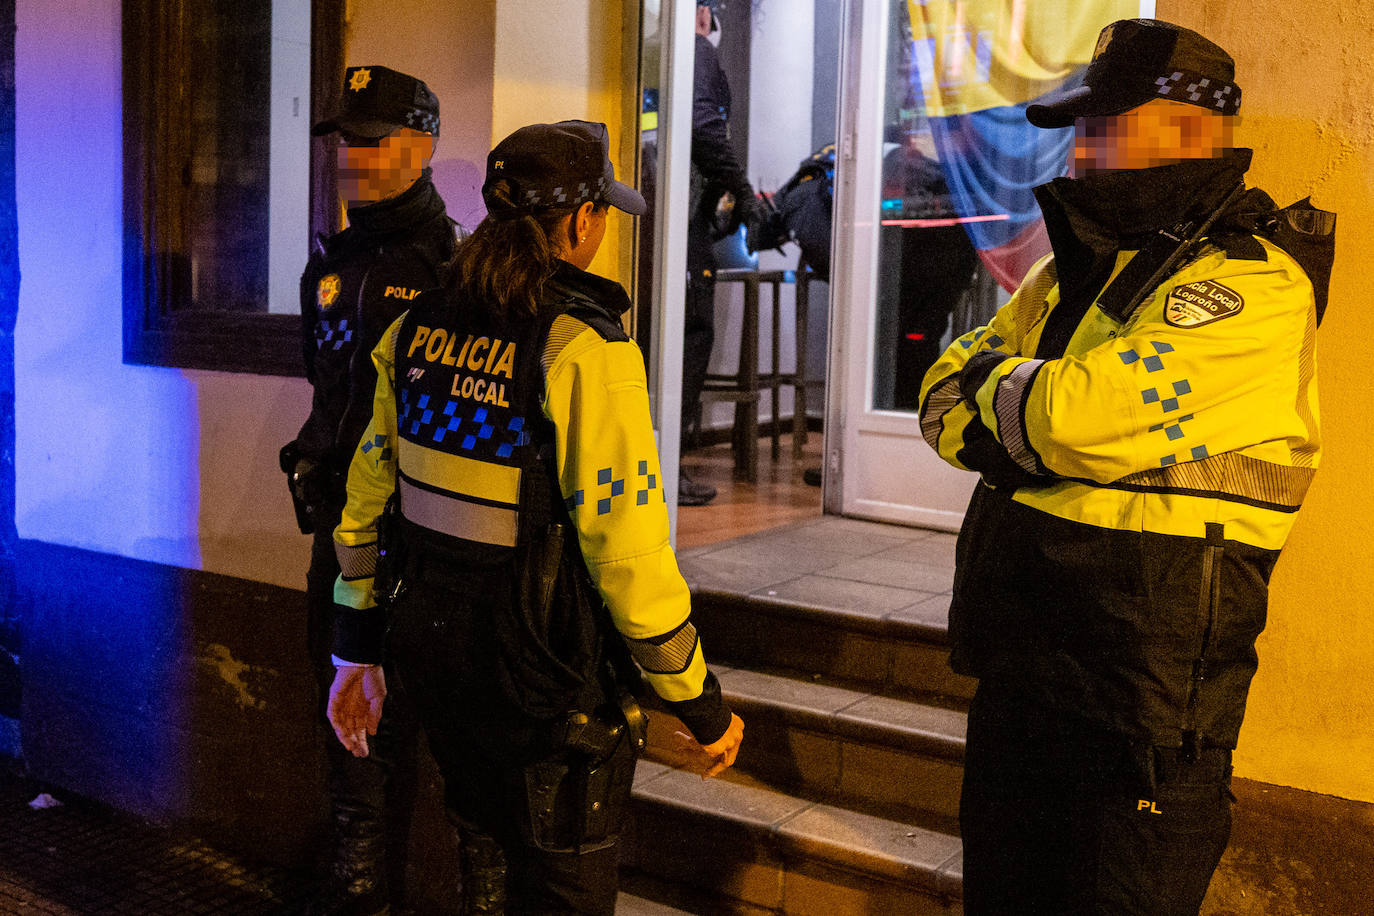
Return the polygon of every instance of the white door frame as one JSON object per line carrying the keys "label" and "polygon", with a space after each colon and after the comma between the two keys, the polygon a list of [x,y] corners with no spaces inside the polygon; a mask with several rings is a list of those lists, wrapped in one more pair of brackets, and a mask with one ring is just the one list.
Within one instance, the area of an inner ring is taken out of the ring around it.
{"label": "white door frame", "polygon": [[682,331],[685,319],[686,252],[690,186],[690,160],[695,38],[695,0],[663,0],[660,20],[661,38],[656,189],[653,249],[652,308],[649,383],[653,421],[660,458],[663,491],[668,507],[672,543],[676,543],[677,500],[679,467],[682,372]]}

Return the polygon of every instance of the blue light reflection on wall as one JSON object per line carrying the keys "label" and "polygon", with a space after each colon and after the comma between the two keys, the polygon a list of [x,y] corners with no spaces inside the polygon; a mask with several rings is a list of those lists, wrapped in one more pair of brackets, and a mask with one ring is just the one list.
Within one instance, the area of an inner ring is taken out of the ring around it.
{"label": "blue light reflection on wall", "polygon": [[17,648],[17,620],[14,604],[16,528],[15,519],[14,333],[20,277],[19,273],[15,181],[14,0],[0,3],[0,755],[17,756],[19,750],[15,722],[18,716],[19,678],[17,659],[10,651]]}
{"label": "blue light reflection on wall", "polygon": [[194,568],[200,564],[199,537],[201,436],[196,383],[180,371],[123,366],[120,311],[123,209],[120,5],[102,0],[71,0],[57,17],[51,1],[19,4],[12,112],[19,141],[14,173],[22,273],[13,350],[15,428],[13,502],[7,516],[21,538],[16,582],[23,647],[22,731],[25,761],[43,778],[130,810],[160,817],[185,797],[185,762],[194,750],[183,687],[196,663],[185,638],[186,581],[169,571],[129,562],[129,557]]}

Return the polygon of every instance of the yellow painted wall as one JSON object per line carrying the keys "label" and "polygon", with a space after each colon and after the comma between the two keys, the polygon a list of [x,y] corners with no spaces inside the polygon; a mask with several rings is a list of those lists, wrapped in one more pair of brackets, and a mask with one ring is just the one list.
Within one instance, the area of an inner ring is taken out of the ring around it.
{"label": "yellow painted wall", "polygon": [[[348,64],[381,63],[424,78],[441,100],[442,137],[434,160],[435,180],[449,205],[449,214],[471,229],[484,214],[480,199],[487,150],[514,129],[529,123],[574,119],[604,121],[610,130],[617,178],[635,184],[634,94],[638,59],[638,2],[628,0],[469,0],[461,4],[437,5],[418,0],[348,0],[346,54]],[[633,264],[632,221],[613,210],[606,237],[591,270],[630,285]]]}
{"label": "yellow painted wall", "polygon": [[415,76],[425,81],[440,101],[441,133],[432,162],[435,183],[445,199],[449,215],[471,230],[485,213],[480,196],[492,124],[493,41],[496,25],[496,0],[465,0],[461,3],[435,4],[420,0],[350,0],[346,5],[345,57],[348,66],[380,64]]}
{"label": "yellow painted wall", "polygon": [[[635,76],[638,56],[637,0],[502,0],[496,5],[495,76],[492,106],[492,143],[524,124],[572,119],[606,122],[610,132],[617,178],[635,184],[634,119]],[[590,270],[629,285],[633,260],[632,219],[612,209],[605,240]]]}
{"label": "yellow painted wall", "polygon": [[1324,454],[1321,467],[1273,578],[1268,629],[1260,641],[1260,664],[1236,758],[1237,775],[1363,801],[1374,801],[1374,490],[1371,486],[1371,433],[1374,429],[1374,378],[1369,369],[1369,252],[1374,249],[1374,62],[1368,50],[1374,31],[1374,5],[1355,3],[1294,3],[1290,0],[1159,0],[1156,16],[1199,31],[1234,55],[1243,98],[1238,144],[1256,149],[1250,182],[1264,188],[1282,205],[1312,194],[1315,205],[1339,212],[1338,247],[1329,308],[1319,336],[1318,355]]}

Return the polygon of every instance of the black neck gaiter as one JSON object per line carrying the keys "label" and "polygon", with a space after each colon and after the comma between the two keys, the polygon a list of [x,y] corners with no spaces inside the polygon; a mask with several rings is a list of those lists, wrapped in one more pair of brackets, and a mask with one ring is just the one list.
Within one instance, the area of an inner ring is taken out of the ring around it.
{"label": "black neck gaiter", "polygon": [[1139,247],[1158,229],[1172,227],[1192,215],[1211,212],[1240,183],[1251,162],[1251,149],[1233,149],[1214,159],[1191,160],[1169,165],[1098,173],[1079,178],[1060,178],[1035,188],[1054,254],[1063,301],[1071,301],[1093,292],[1107,279],[1118,251]]}
{"label": "black neck gaiter", "polygon": [[399,195],[374,203],[348,208],[349,224],[365,236],[381,236],[404,230],[417,228],[436,216],[445,212],[444,202],[432,182],[432,170],[426,167],[420,176],[412,185]]}

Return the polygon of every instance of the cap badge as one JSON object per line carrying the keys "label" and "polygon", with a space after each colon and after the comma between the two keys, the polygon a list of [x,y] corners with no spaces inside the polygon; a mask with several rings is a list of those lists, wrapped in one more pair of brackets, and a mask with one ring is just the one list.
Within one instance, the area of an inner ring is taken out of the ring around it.
{"label": "cap badge", "polygon": [[356,91],[360,91],[366,88],[370,82],[371,76],[370,69],[366,68],[361,68],[354,72],[349,84],[349,89]]}
{"label": "cap badge", "polygon": [[1101,32],[1095,49],[1093,55],[1094,58],[1101,56],[1105,51],[1111,42],[1115,27],[1114,24],[1108,26]]}
{"label": "cap badge", "polygon": [[493,170],[504,170],[504,160],[496,160],[493,164]]}

